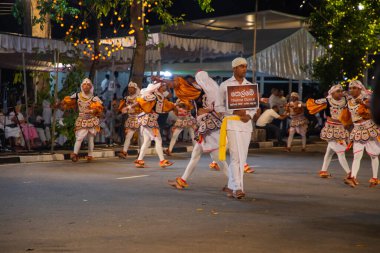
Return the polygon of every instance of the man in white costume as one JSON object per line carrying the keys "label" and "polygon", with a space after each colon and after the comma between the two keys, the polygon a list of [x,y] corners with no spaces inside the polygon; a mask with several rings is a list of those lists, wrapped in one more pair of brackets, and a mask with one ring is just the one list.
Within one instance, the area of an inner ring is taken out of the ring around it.
{"label": "man in white costume", "polygon": [[307,108],[311,114],[315,114],[323,110],[325,110],[327,120],[324,127],[322,129],[320,135],[321,139],[326,140],[328,144],[324,158],[323,165],[318,175],[322,178],[328,178],[331,176],[327,170],[333,156],[336,152],[340,164],[348,176],[351,172],[345,156],[345,152],[348,147],[348,142],[349,132],[345,128],[341,118],[342,113],[347,107],[347,100],[345,96],[343,96],[343,87],[339,84],[332,86],[328,92],[328,96],[325,98],[315,100],[309,98],[306,104]]}
{"label": "man in white costume", "polygon": [[98,115],[103,111],[103,107],[102,102],[98,97],[93,95],[93,85],[90,79],[85,78],[81,85],[81,92],[65,97],[62,103],[63,109],[74,109],[77,105],[79,112],[78,117],[75,123],[75,132],[76,140],[73,153],[71,154],[71,158],[73,162],[78,162],[78,155],[81,145],[83,141],[86,136],[88,137],[88,153],[87,160],[89,161],[93,160],[94,138],[96,133],[100,131]]}
{"label": "man in white costume", "polygon": [[245,110],[228,110],[226,102],[227,90],[228,86],[252,85],[253,84],[245,79],[247,68],[247,63],[246,59],[238,57],[232,61],[233,75],[232,77],[221,84],[219,90],[219,95],[216,107],[216,111],[225,114],[225,116],[229,116],[234,115],[239,116],[240,120],[227,120],[227,139],[229,147],[230,159],[230,163],[228,168],[229,174],[228,187],[226,189],[228,196],[232,196],[239,199],[245,197],[244,187],[243,186],[244,166],[246,162],[253,127],[251,121],[256,113],[257,109]]}
{"label": "man in white costume", "polygon": [[360,168],[360,163],[365,149],[371,159],[372,173],[372,177],[369,181],[370,187],[374,187],[379,184],[378,175],[380,148],[380,128],[373,122],[370,110],[369,109],[370,99],[370,94],[359,80],[354,80],[349,85],[349,89],[351,97],[348,101],[348,109],[349,109],[354,127],[350,134],[350,139],[353,143],[354,160],[353,159],[351,176],[345,179],[345,183],[355,188],[358,184],[357,175]]}
{"label": "man in white costume", "polygon": [[119,153],[119,157],[125,159],[127,158],[127,152],[130,145],[131,140],[134,134],[140,127],[138,121],[138,115],[141,111],[140,107],[136,107],[137,103],[137,98],[140,94],[140,90],[137,84],[131,81],[128,85],[128,95],[121,100],[118,108],[121,113],[129,115],[124,125],[125,129],[125,140],[123,150]]}

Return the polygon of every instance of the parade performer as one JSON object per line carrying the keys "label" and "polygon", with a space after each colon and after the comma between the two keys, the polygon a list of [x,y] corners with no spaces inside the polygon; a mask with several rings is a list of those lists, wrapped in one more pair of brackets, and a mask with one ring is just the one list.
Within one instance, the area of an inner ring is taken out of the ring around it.
{"label": "parade performer", "polygon": [[159,126],[157,121],[159,114],[163,113],[167,113],[175,108],[175,104],[167,100],[163,94],[166,90],[166,85],[162,83],[152,83],[142,92],[141,97],[136,98],[137,105],[140,106],[143,112],[138,117],[138,121],[140,125],[141,129],[141,133],[143,137],[143,141],[138,158],[135,162],[136,167],[141,168],[145,167],[144,159],[146,152],[150,145],[152,140],[156,141],[155,142],[155,146],[157,154],[160,160],[159,167],[167,167],[172,165],[173,163],[165,159],[163,154],[162,141],[161,135],[159,130]]}
{"label": "parade performer", "polygon": [[348,142],[349,132],[346,130],[341,118],[343,114],[347,114],[347,100],[345,96],[343,96],[343,87],[339,84],[338,84],[331,87],[326,98],[315,100],[309,98],[306,104],[307,108],[311,114],[315,114],[325,109],[325,114],[327,118],[326,122],[320,133],[320,138],[328,142],[328,144],[324,158],[323,164],[318,176],[322,178],[328,178],[331,176],[327,170],[333,156],[336,152],[340,164],[348,176],[350,173],[350,169],[345,156],[345,152],[348,147]]}
{"label": "parade performer", "polygon": [[287,144],[286,150],[289,152],[291,151],[291,146],[295,132],[301,135],[302,139],[302,151],[306,151],[306,135],[308,126],[308,122],[309,123],[307,119],[304,115],[304,109],[305,105],[299,99],[299,94],[295,92],[292,92],[290,98],[290,102],[286,104],[285,109],[285,110],[291,118],[289,130],[289,134]]}
{"label": "parade performer", "polygon": [[81,92],[74,94],[70,96],[66,96],[62,102],[62,107],[64,110],[78,108],[79,114],[76,120],[75,125],[75,133],[76,139],[73,152],[70,156],[73,162],[78,162],[78,155],[80,148],[81,144],[86,136],[88,137],[88,152],[87,161],[93,160],[94,140],[96,133],[100,131],[99,123],[99,115],[102,113],[103,109],[102,101],[98,97],[93,95],[93,85],[90,79],[86,78],[82,81],[81,88]]}
{"label": "parade performer", "polygon": [[123,149],[119,154],[119,157],[125,159],[128,157],[127,152],[134,134],[139,128],[138,118],[138,114],[141,113],[141,109],[137,104],[137,98],[140,94],[140,90],[137,84],[131,81],[128,85],[128,96],[125,97],[120,101],[118,109],[121,113],[129,115],[124,125],[125,129],[125,139]]}
{"label": "parade performer", "polygon": [[[178,177],[174,180],[169,180],[168,184],[178,189],[183,189],[188,187],[188,179],[194,171],[201,157],[202,153],[210,153],[211,158],[218,163],[224,173],[228,178],[227,163],[224,161],[220,161],[218,157],[219,141],[220,128],[222,121],[219,115],[215,112],[214,107],[218,93],[218,85],[213,79],[209,77],[207,72],[201,71],[195,75],[196,80],[196,84],[189,84],[184,79],[180,78],[175,79],[174,88],[176,95],[181,99],[185,100],[190,98],[194,101],[197,117],[197,126],[196,137],[197,141],[193,149],[190,161],[181,177]],[[191,96],[182,96],[185,94]]]}
{"label": "parade performer", "polygon": [[369,109],[370,101],[369,102],[370,94],[359,80],[355,80],[349,83],[349,90],[351,97],[348,101],[348,106],[354,127],[350,134],[350,139],[353,143],[353,148],[354,156],[351,176],[345,179],[345,183],[353,187],[358,186],[357,175],[360,168],[360,163],[365,149],[371,159],[372,173],[372,177],[369,181],[371,188],[379,184],[378,175],[380,147],[380,128],[375,124],[371,118],[371,113]]}
{"label": "parade performer", "polygon": [[[233,75],[231,78],[222,83],[219,89],[219,97],[216,106],[216,111],[225,114],[226,118],[222,121],[226,122],[226,133],[221,130],[221,142],[226,136],[228,142],[230,157],[230,163],[228,168],[229,174],[228,186],[225,189],[227,193],[227,196],[232,196],[239,199],[245,197],[245,194],[243,185],[244,167],[246,163],[249,145],[251,140],[251,136],[253,128],[251,121],[256,113],[257,109],[247,110],[228,110],[226,102],[227,88],[229,86],[251,85],[253,84],[245,79],[247,68],[247,61],[243,58],[238,57],[232,61]],[[227,134],[223,139],[222,135]]]}
{"label": "parade performer", "polygon": [[178,99],[176,102],[176,108],[175,113],[177,117],[177,119],[173,127],[172,128],[172,135],[169,147],[165,152],[166,154],[170,156],[174,146],[177,140],[179,135],[183,130],[187,128],[189,132],[193,145],[194,146],[196,142],[194,138],[195,137],[194,132],[196,128],[196,122],[195,118],[191,115],[191,111],[194,107],[190,104]]}

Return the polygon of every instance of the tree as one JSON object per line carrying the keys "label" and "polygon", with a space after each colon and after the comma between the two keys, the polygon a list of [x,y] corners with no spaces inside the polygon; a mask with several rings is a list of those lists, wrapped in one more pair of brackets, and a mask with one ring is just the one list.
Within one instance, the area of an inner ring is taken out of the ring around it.
{"label": "tree", "polygon": [[[107,26],[112,28],[114,34],[127,34],[135,36],[136,46],[132,64],[132,79],[141,87],[143,78],[145,66],[145,54],[146,48],[145,44],[147,39],[149,18],[153,17],[157,18],[162,22],[163,26],[171,26],[183,21],[183,15],[178,16],[173,16],[169,10],[172,6],[175,0],[81,0],[77,1],[73,0],[37,0],[37,8],[40,12],[40,16],[34,19],[34,24],[40,24],[41,28],[45,25],[46,17],[50,17],[54,25],[62,28],[66,28],[66,40],[72,42],[74,46],[79,47],[82,54],[89,56],[93,62],[90,71],[90,80],[94,77],[96,66],[100,60],[105,60],[111,56],[115,51],[123,49],[121,45],[112,45],[108,47],[102,52],[100,45],[103,30]],[[196,0],[202,10],[209,12],[213,11],[211,4],[211,0]],[[14,13],[19,16],[23,13],[19,9],[15,9]],[[93,32],[88,30],[92,28]],[[81,45],[85,45],[84,49]]]}
{"label": "tree", "polygon": [[320,81],[322,85],[327,86],[335,82],[340,82],[344,80],[363,78],[366,70],[374,64],[373,56],[377,55],[380,51],[380,42],[379,38],[380,32],[380,1],[366,0],[327,0],[325,1],[318,1],[318,5],[314,7],[314,11],[311,14],[309,20],[311,31],[319,43],[326,48],[327,54],[321,57],[313,66],[314,77]]}

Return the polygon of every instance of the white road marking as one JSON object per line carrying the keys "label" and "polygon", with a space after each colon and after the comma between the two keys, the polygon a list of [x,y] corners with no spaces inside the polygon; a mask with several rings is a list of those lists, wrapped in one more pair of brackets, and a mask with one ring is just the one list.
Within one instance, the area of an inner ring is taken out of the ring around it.
{"label": "white road marking", "polygon": [[146,177],[150,175],[138,175],[136,176],[125,177],[115,178],[119,180],[126,179],[130,179],[137,178]]}

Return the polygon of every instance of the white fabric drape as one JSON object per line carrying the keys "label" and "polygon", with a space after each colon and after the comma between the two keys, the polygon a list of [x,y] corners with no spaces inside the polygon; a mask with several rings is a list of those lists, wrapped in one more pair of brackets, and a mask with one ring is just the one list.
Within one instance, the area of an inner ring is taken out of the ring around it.
{"label": "white fabric drape", "polygon": [[[317,58],[323,55],[325,51],[323,47],[318,45],[315,39],[306,29],[302,28],[290,36],[257,53],[257,71],[283,78],[299,80],[306,80],[311,79],[310,68],[313,62],[317,60]],[[252,68],[252,57],[248,57],[248,68]]]}

